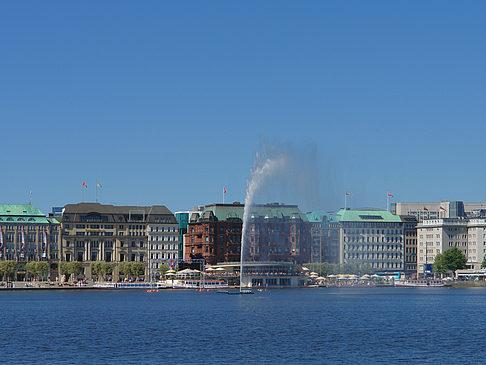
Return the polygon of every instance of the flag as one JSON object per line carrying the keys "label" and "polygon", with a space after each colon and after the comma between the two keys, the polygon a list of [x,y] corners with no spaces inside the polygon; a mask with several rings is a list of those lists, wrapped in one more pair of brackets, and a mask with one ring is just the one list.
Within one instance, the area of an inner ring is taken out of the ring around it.
{"label": "flag", "polygon": [[87,185],[84,180],[82,185],[86,188],[87,188]]}
{"label": "flag", "polygon": [[47,238],[46,233],[44,228],[43,230],[43,240],[42,253],[42,257],[44,258],[46,257],[47,247]]}
{"label": "flag", "polygon": [[350,196],[351,194],[347,192],[345,194],[346,196]]}
{"label": "flag", "polygon": [[389,197],[393,197],[393,194],[389,193],[387,193],[388,198]]}
{"label": "flag", "polygon": [[227,192],[224,186],[223,191],[223,193],[226,194]]}
{"label": "flag", "polygon": [[430,211],[424,206],[423,210],[426,211]]}
{"label": "flag", "polygon": [[446,211],[448,210],[440,206],[440,210],[442,210]]}
{"label": "flag", "polygon": [[102,185],[99,183],[97,183],[97,187],[102,188]]}
{"label": "flag", "polygon": [[22,242],[20,253],[20,258],[24,258],[25,241],[25,233],[23,228],[22,227],[21,236],[21,244]]}

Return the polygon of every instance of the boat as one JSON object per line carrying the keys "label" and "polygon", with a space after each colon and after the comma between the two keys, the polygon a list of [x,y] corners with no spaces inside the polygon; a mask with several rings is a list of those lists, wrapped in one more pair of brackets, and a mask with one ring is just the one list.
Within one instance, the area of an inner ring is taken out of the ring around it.
{"label": "boat", "polygon": [[222,280],[205,280],[205,281],[197,279],[176,279],[174,280],[166,280],[166,285],[175,289],[223,289],[228,288],[228,284]]}
{"label": "boat", "polygon": [[250,295],[254,294],[253,291],[246,289],[241,289],[243,290],[235,291],[219,291],[217,292],[221,294],[236,295]]}
{"label": "boat", "polygon": [[443,281],[438,279],[406,279],[404,280],[395,280],[394,282],[394,286],[397,287],[444,287],[445,285]]}

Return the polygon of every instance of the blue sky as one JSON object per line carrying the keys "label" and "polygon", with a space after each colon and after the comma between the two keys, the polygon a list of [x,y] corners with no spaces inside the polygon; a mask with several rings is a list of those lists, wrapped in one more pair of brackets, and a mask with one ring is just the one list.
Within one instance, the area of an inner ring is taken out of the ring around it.
{"label": "blue sky", "polygon": [[[432,201],[445,200],[486,201],[484,159],[486,74],[486,3],[475,1],[465,3],[441,1],[347,2],[298,1],[202,2],[124,1],[42,2],[1,2],[0,7],[0,115],[2,138],[0,201],[6,203],[27,203],[30,189],[33,193],[33,204],[46,211],[55,206],[81,201],[82,181],[88,182],[87,199],[94,200],[95,181],[101,181],[100,201],[119,204],[164,204],[174,211],[221,200],[222,186],[227,188],[226,201],[244,201],[246,182],[254,156],[263,142],[290,144],[294,150],[314,148],[319,179],[309,175],[309,185],[318,186],[320,196],[303,208],[335,210],[343,205],[344,191],[353,193],[347,205],[384,207],[386,191],[394,193],[396,201]],[[285,196],[286,203],[300,203],[297,198]],[[275,193],[267,198],[276,201],[284,198]]]}

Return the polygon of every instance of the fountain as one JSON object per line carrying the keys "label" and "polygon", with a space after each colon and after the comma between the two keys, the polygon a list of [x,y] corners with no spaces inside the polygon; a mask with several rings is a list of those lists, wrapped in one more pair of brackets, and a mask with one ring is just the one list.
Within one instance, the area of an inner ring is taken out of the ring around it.
{"label": "fountain", "polygon": [[274,175],[281,170],[287,165],[286,160],[283,156],[281,156],[274,158],[266,158],[260,159],[257,153],[255,164],[251,171],[247,184],[243,220],[241,244],[240,273],[240,293],[245,292],[242,290],[243,276],[243,270],[245,261],[247,233],[248,229],[248,222],[251,215],[251,211],[254,205],[254,200],[257,193],[263,186],[266,180]]}

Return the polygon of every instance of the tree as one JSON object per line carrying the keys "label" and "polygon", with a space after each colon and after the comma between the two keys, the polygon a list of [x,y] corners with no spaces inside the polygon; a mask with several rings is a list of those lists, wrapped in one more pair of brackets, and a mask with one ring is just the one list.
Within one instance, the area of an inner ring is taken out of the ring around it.
{"label": "tree", "polygon": [[103,265],[103,274],[104,276],[108,275],[112,275],[114,270],[114,264],[111,262],[104,262]]}
{"label": "tree", "polygon": [[486,268],[486,257],[485,257],[481,265],[481,268]]}
{"label": "tree", "polygon": [[0,276],[1,274],[3,280],[8,279],[9,276],[14,273],[16,269],[16,265],[15,261],[11,260],[7,260],[3,261],[0,261]]}
{"label": "tree", "polygon": [[61,274],[66,275],[66,277],[69,277],[71,275],[70,262],[62,261],[61,263],[60,261],[59,267]]}
{"label": "tree", "polygon": [[103,262],[101,261],[93,261],[95,262],[91,262],[91,270],[92,274],[98,277],[98,281],[103,275],[103,266],[102,268]]}
{"label": "tree", "polygon": [[113,273],[114,265],[114,264],[110,262],[100,261],[96,261],[91,263],[91,267],[92,273],[98,277],[99,280],[101,278],[104,282],[105,280],[106,275],[110,275]]}
{"label": "tree", "polygon": [[464,254],[461,250],[456,247],[453,247],[442,254],[438,254],[435,259],[433,267],[435,273],[444,274],[451,272],[453,275],[455,271],[459,269],[465,269],[466,267],[467,260]]}
{"label": "tree", "polygon": [[119,272],[126,277],[130,276],[131,274],[131,267],[130,262],[126,262],[124,261],[119,263]]}
{"label": "tree", "polygon": [[145,274],[145,266],[144,262],[131,262],[132,265],[131,270],[134,276],[137,277],[141,276]]}
{"label": "tree", "polygon": [[35,277],[37,276],[37,271],[36,262],[30,261],[32,262],[28,262],[25,266],[25,270],[31,275]]}
{"label": "tree", "polygon": [[71,272],[71,274],[73,274],[75,278],[83,272],[83,270],[81,262],[77,261],[72,261],[74,262],[70,262]]}
{"label": "tree", "polygon": [[37,274],[38,275],[42,278],[40,279],[44,279],[49,272],[50,266],[48,262],[44,261],[39,261],[41,262],[37,262],[36,268]]}
{"label": "tree", "polygon": [[82,265],[81,263],[77,261],[69,262],[64,261],[60,263],[60,269],[62,273],[63,274],[69,276],[69,279],[72,279],[81,274],[83,270]]}
{"label": "tree", "polygon": [[166,272],[167,274],[168,268],[168,264],[166,263],[162,264],[161,264],[159,268],[159,273],[160,271],[161,276],[165,276]]}

